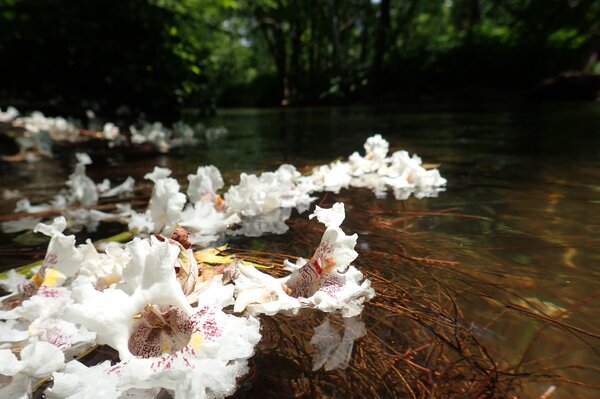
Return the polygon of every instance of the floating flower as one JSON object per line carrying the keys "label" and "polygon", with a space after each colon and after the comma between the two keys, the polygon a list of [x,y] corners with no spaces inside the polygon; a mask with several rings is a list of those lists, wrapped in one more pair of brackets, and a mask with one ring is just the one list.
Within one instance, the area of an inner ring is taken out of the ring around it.
{"label": "floating flower", "polygon": [[233,310],[240,312],[247,308],[250,313],[274,314],[280,311],[296,312],[302,307],[312,307],[328,312],[340,311],[346,317],[355,316],[362,311],[363,302],[375,296],[368,279],[363,281],[363,274],[349,264],[358,256],[354,248],[356,243],[357,235],[348,236],[339,228],[345,216],[343,203],[337,203],[330,209],[324,209],[317,206],[315,211],[310,217],[315,217],[327,227],[320,244],[311,259],[307,262],[300,258],[295,265],[287,262],[287,266],[293,271],[291,275],[280,279],[274,278],[250,266],[239,265],[239,274],[234,281],[236,286],[236,304]]}
{"label": "floating flower", "polygon": [[[67,217],[71,230],[76,231],[85,226],[88,231],[95,231],[99,223],[103,221],[116,221],[125,222],[133,213],[130,204],[116,204],[116,211],[111,213],[103,212],[94,209],[98,202],[98,197],[110,197],[130,193],[133,189],[135,182],[133,178],[129,177],[121,184],[111,188],[111,182],[105,178],[101,183],[95,184],[86,174],[86,165],[93,163],[86,153],[76,153],[77,163],[74,171],[65,184],[70,188],[57,195],[48,203],[32,205],[28,199],[24,198],[18,201],[15,208],[15,212],[25,212],[29,213],[54,212],[58,211]],[[26,217],[15,221],[1,223],[4,232],[15,232],[31,229],[34,219],[39,222],[41,218]]]}
{"label": "floating flower", "polygon": [[70,204],[80,204],[81,206],[88,207],[96,204],[98,200],[98,194],[96,186],[92,179],[85,174],[86,166],[92,163],[91,157],[84,153],[76,153],[77,163],[74,172],[69,177],[66,183],[70,190],[68,200]]}
{"label": "floating flower", "polygon": [[186,202],[186,198],[185,194],[179,192],[180,187],[178,181],[170,177],[171,171],[166,168],[155,167],[153,172],[145,175],[145,178],[154,182],[154,186],[148,209],[144,214],[139,214],[129,222],[129,229],[139,229],[140,232],[161,232],[168,236],[173,232],[181,217],[181,213]]}
{"label": "floating flower", "polygon": [[189,241],[193,244],[205,246],[219,239],[222,235],[230,226],[239,222],[240,218],[235,214],[227,214],[216,210],[214,202],[209,201],[199,201],[194,204],[188,204],[182,213],[179,225],[185,228],[190,232]]}
{"label": "floating flower", "polygon": [[204,199],[213,199],[218,190],[222,188],[224,184],[220,171],[215,166],[212,165],[208,166],[198,167],[197,171],[195,175],[191,174],[187,176],[189,183],[187,191],[188,198],[191,203],[195,203]]}
{"label": "floating flower", "polygon": [[337,193],[343,188],[347,188],[350,184],[352,177],[350,174],[351,170],[348,164],[340,161],[337,161],[329,165],[325,165],[315,168],[311,177],[314,181],[318,191],[329,191]]}
{"label": "floating flower", "polygon": [[377,134],[367,139],[364,146],[366,154],[363,158],[358,152],[354,152],[349,158],[349,163],[351,167],[353,175],[358,175],[377,172],[386,165],[386,157],[389,148],[389,144],[381,135]]}
{"label": "floating flower", "polygon": [[52,344],[32,339],[32,341],[20,351],[20,360],[8,349],[0,349],[0,375],[9,376],[14,376],[20,373],[37,378],[41,378],[49,375],[54,371],[64,368],[64,355],[62,351]]}
{"label": "floating flower", "polygon": [[282,165],[274,172],[264,172],[260,176],[241,173],[239,184],[231,187],[225,194],[224,199],[229,209],[245,217],[252,217],[270,213],[280,208],[293,208],[306,209],[314,199],[308,193],[298,186],[300,174],[292,165]]}
{"label": "floating flower", "polygon": [[113,373],[108,373],[112,366],[108,360],[92,367],[87,367],[76,360],[72,360],[66,364],[64,370],[52,373],[53,382],[52,386],[46,390],[46,397],[49,399],[73,399],[89,397],[106,398],[119,398],[122,392],[117,388],[118,380],[118,376]]}
{"label": "floating flower", "polygon": [[76,301],[66,312],[66,319],[79,322],[98,334],[97,342],[117,349],[121,362],[106,372],[119,376],[118,385],[123,391],[132,388],[147,389],[159,387],[173,390],[176,397],[190,398],[203,397],[211,392],[221,397],[234,391],[236,378],[246,372],[246,359],[253,355],[254,345],[259,341],[258,321],[252,318],[242,318],[222,313],[222,307],[233,303],[233,286],[223,286],[220,282],[220,276],[206,283],[197,298],[198,308],[191,308],[175,275],[174,265],[180,254],[180,247],[151,237],[145,240],[136,239],[126,247],[131,253],[131,259],[123,274],[123,283],[100,291],[96,290],[86,277],[79,277],[73,283],[73,297]]}
{"label": "floating flower", "polygon": [[3,112],[0,107],[0,122],[9,122],[16,118],[19,115],[19,111],[15,108],[11,106],[10,106]]}

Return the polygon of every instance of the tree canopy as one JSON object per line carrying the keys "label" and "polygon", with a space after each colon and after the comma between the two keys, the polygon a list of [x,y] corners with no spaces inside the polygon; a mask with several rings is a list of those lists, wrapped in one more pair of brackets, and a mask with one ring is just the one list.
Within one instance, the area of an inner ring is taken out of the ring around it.
{"label": "tree canopy", "polygon": [[219,105],[260,105],[398,101],[472,87],[488,89],[527,88],[547,77],[568,70],[600,73],[600,0],[217,0],[104,0],[0,0],[0,102],[6,103],[12,100],[115,109],[124,105],[152,113],[167,114],[182,107],[210,108]]}

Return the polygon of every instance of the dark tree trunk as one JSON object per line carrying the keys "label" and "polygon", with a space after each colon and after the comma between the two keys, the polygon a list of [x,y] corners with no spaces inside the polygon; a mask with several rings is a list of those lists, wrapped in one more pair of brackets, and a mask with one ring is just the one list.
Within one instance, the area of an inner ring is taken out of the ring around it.
{"label": "dark tree trunk", "polygon": [[377,97],[379,94],[381,89],[383,66],[385,54],[387,52],[388,42],[388,38],[390,27],[390,0],[381,0],[379,14],[379,21],[375,43],[375,50],[371,72],[371,82],[373,93]]}

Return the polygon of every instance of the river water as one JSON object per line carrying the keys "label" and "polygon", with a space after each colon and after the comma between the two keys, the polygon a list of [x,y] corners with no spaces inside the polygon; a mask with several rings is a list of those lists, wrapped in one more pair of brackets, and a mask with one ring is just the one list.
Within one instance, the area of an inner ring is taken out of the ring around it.
{"label": "river water", "polygon": [[[291,163],[300,168],[326,163],[361,149],[365,138],[380,132],[390,143],[391,150],[403,149],[419,154],[425,163],[438,164],[442,175],[448,179],[447,189],[436,198],[405,200],[377,199],[367,191],[354,189],[319,197],[322,204],[342,200],[346,203],[348,231],[358,232],[361,255],[376,256],[366,250],[377,246],[381,262],[369,258],[365,268],[378,268],[389,279],[410,278],[410,264],[396,265],[385,256],[399,253],[415,262],[422,272],[431,266],[436,278],[445,282],[460,309],[461,319],[487,348],[498,366],[517,373],[533,370],[547,377],[521,381],[524,397],[539,397],[554,384],[551,398],[598,397],[599,392],[583,385],[600,385],[600,218],[600,104],[441,106],[391,108],[330,108],[283,110],[225,110],[206,123],[225,126],[230,134],[208,146],[187,149],[178,155],[134,159],[114,154],[88,168],[88,173],[96,182],[107,176],[115,182],[131,174],[138,182],[155,165],[170,167],[180,182],[199,165],[213,164],[220,168],[228,184],[236,184],[239,173],[272,170],[282,163]],[[2,166],[2,188],[21,190],[35,200],[46,199],[61,188],[72,167],[66,162],[45,161],[32,164]],[[43,256],[44,244],[30,235],[3,235],[0,247],[0,269],[19,266]],[[272,247],[289,254],[297,246],[298,231],[282,236],[233,243],[265,250]],[[289,378],[298,390],[303,378],[327,380],[327,373],[315,374],[297,365],[276,378]],[[282,392],[270,378],[258,376],[250,392],[275,397]],[[266,361],[281,369],[283,364],[269,357],[257,360],[258,374]],[[2,200],[1,213],[10,213],[15,201]],[[368,334],[377,334],[379,326],[367,317]],[[113,226],[92,235],[95,239],[119,230]],[[353,391],[348,386],[346,391],[329,391],[334,397]],[[307,215],[293,215],[291,226]],[[475,290],[470,280],[480,283]],[[385,338],[393,344],[394,336]],[[360,341],[354,351],[360,351]]]}

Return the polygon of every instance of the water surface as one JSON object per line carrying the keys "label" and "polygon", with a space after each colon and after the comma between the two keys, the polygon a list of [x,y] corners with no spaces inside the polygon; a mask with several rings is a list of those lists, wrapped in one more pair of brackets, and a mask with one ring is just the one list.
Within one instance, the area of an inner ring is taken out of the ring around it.
{"label": "water surface", "polygon": [[[117,154],[93,164],[87,172],[96,182],[107,176],[116,181],[132,174],[138,182],[155,164],[171,168],[180,182],[199,165],[213,164],[221,169],[228,184],[236,184],[239,173],[272,170],[285,161],[301,168],[321,164],[360,150],[366,137],[379,132],[391,143],[391,150],[403,149],[418,153],[426,163],[437,164],[449,187],[436,198],[401,201],[377,199],[367,191],[354,189],[319,197],[324,204],[343,199],[348,209],[347,229],[360,233],[359,249],[378,248],[381,262],[363,261],[390,279],[410,276],[410,269],[384,261],[387,254],[403,254],[426,268],[428,260],[435,262],[435,277],[447,281],[463,317],[500,365],[520,372],[530,367],[549,376],[544,382],[523,383],[528,397],[539,397],[553,382],[555,373],[588,385],[600,385],[600,373],[571,366],[600,367],[600,322],[600,104],[554,104],[546,105],[482,106],[440,106],[391,108],[328,108],[289,110],[229,110],[206,122],[227,127],[229,136],[208,146],[188,149],[177,155],[132,160]],[[2,188],[18,189],[37,200],[45,200],[61,187],[72,166],[66,161],[44,161],[36,164],[2,165]],[[282,388],[276,384],[287,378],[301,392],[302,378],[337,381],[326,373],[316,374],[275,355],[257,358],[258,377],[248,382],[250,393],[276,397]],[[44,255],[44,243],[29,235],[4,235],[0,244],[0,269],[16,267]],[[243,245],[289,252],[302,246],[296,231],[284,236],[236,242]],[[578,385],[559,382],[553,397],[596,397],[599,392]],[[460,277],[462,272],[483,281],[476,289]],[[338,387],[327,392],[335,396],[352,394],[352,387]],[[11,213],[15,201],[5,200],[0,203],[1,213]],[[97,238],[119,230],[119,226],[110,226],[92,236]],[[368,334],[377,334],[379,326],[367,317]],[[277,368],[276,377],[266,378],[265,367]],[[575,330],[550,322],[555,319]],[[291,224],[307,215],[295,215]],[[535,315],[550,318],[541,322]],[[534,316],[523,313],[523,309],[533,312]]]}

